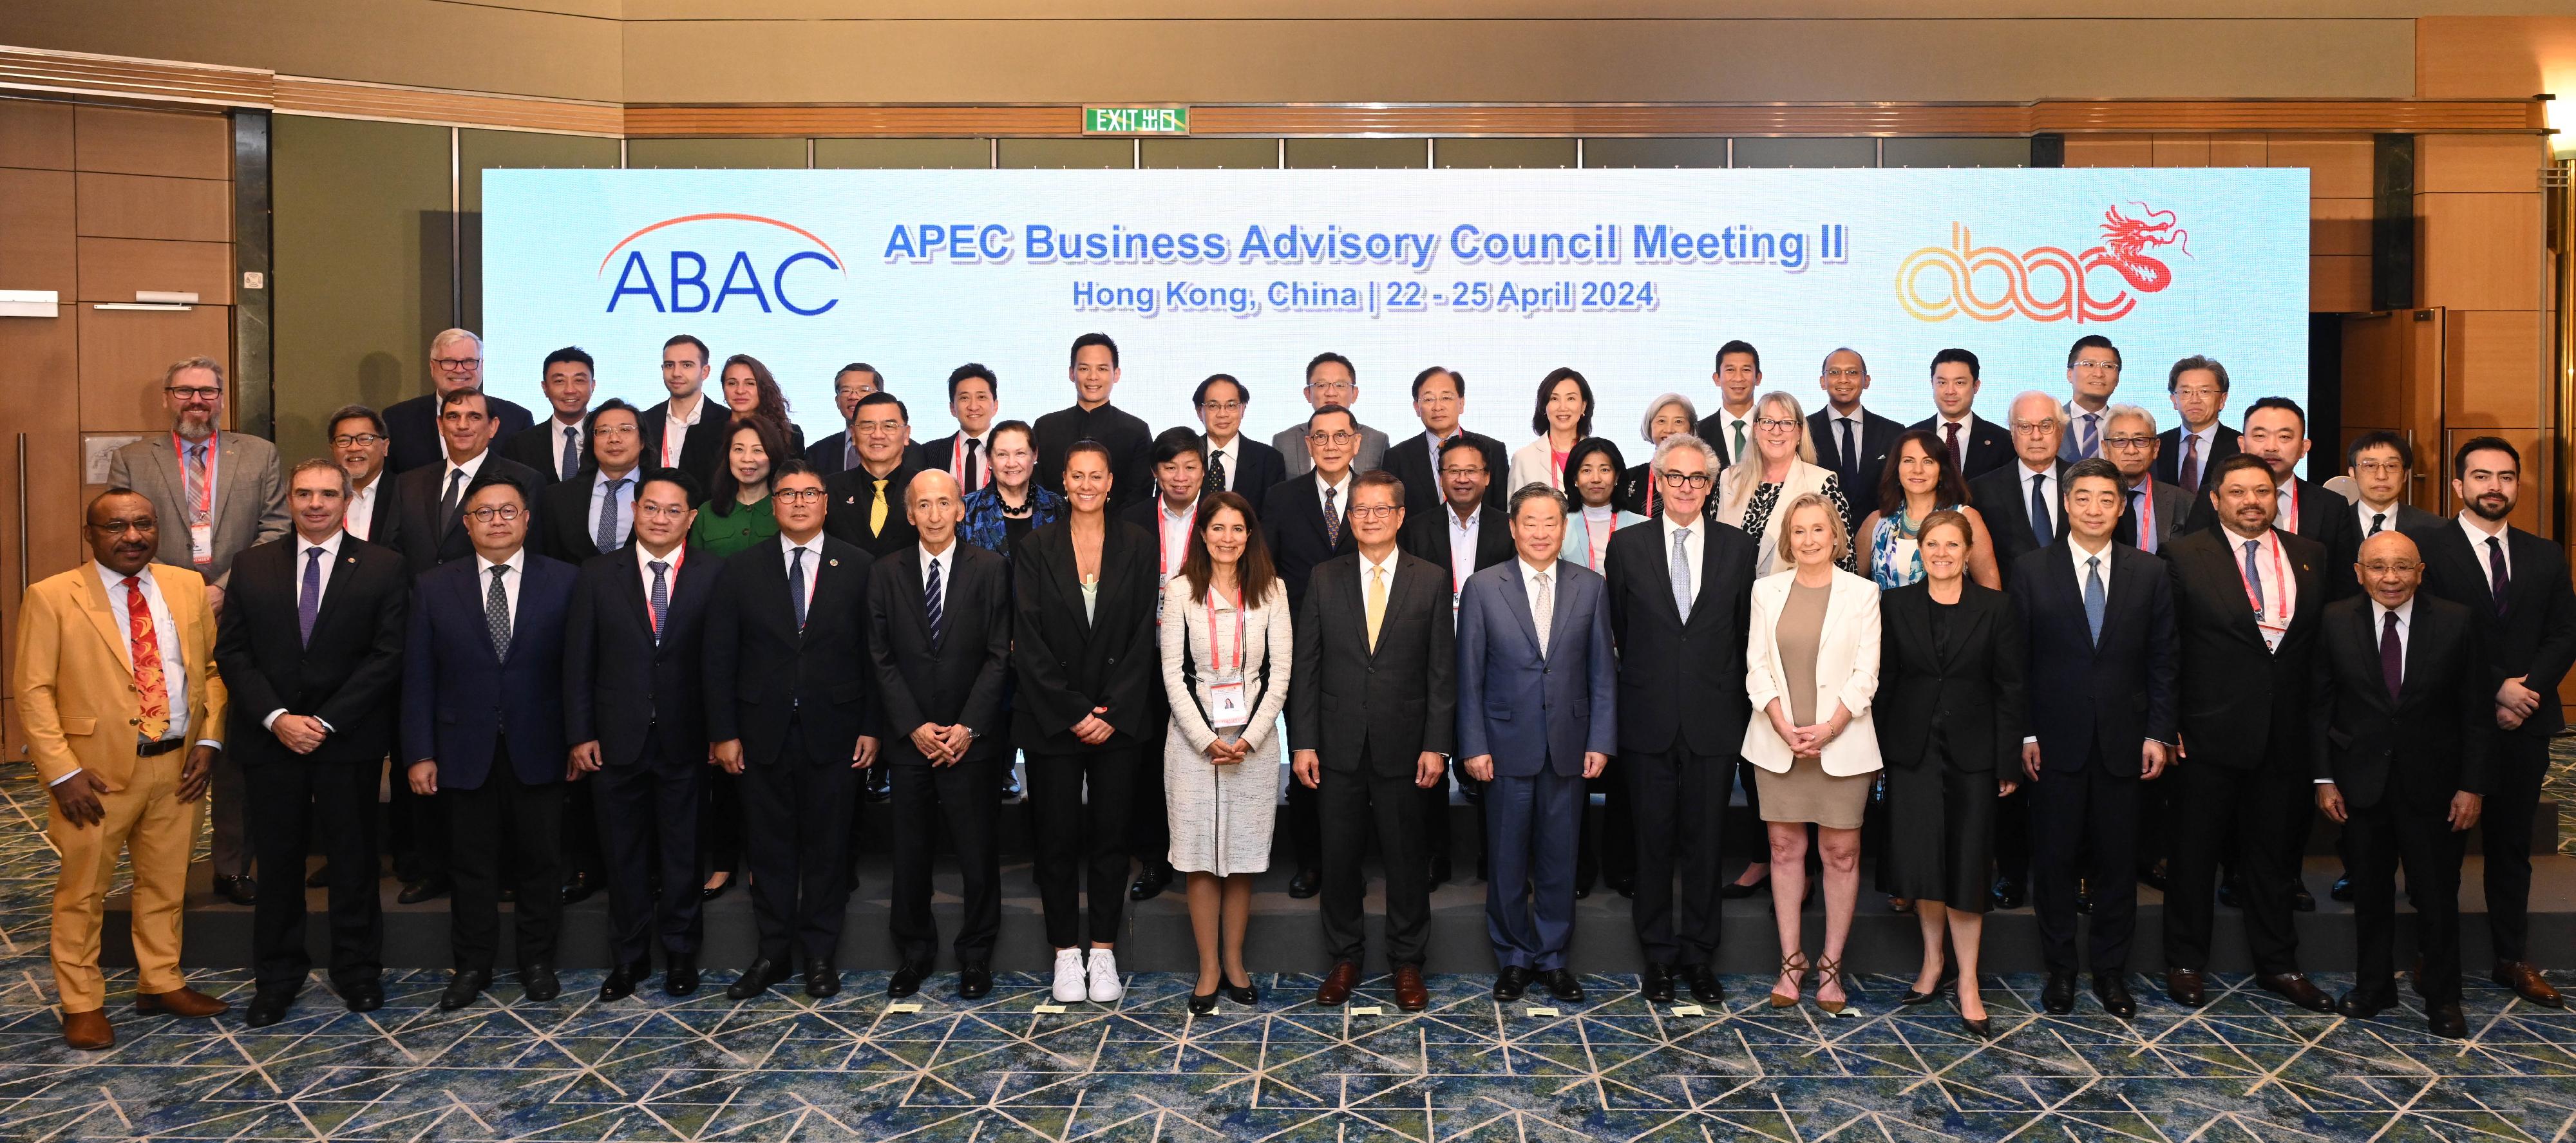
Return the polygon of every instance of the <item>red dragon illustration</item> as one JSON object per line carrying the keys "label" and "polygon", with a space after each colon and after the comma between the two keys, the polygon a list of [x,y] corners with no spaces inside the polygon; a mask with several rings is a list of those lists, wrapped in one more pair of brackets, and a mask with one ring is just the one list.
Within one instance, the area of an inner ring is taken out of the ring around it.
{"label": "red dragon illustration", "polygon": [[2188,232],[2177,226],[2175,212],[2155,210],[2143,202],[2132,202],[2142,212],[2136,220],[2121,213],[2116,205],[2106,209],[2105,221],[2101,228],[2104,255],[2086,261],[2112,268],[2140,292],[2158,292],[2170,285],[2173,275],[2165,263],[2144,253],[2149,247],[2176,246],[2188,257]]}

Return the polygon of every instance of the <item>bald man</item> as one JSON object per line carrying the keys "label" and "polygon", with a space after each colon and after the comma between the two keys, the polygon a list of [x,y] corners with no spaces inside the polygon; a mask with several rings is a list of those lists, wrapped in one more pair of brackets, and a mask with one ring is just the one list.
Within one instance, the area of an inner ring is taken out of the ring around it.
{"label": "bald man", "polygon": [[[438,414],[441,399],[450,392],[483,386],[484,347],[478,335],[463,329],[446,329],[434,337],[428,347],[429,367],[433,388],[430,393],[400,401],[382,410],[390,440],[387,468],[393,475],[435,463],[445,454],[438,431]],[[494,396],[488,400],[490,416],[498,424],[494,440],[506,441],[534,424],[532,415],[525,407]]]}
{"label": "bald man", "polygon": [[2336,1005],[2340,1014],[2357,1020],[2374,1016],[2398,1004],[2394,978],[2395,875],[2401,865],[2417,919],[2417,944],[2423,955],[2420,990],[2432,1033],[2454,1039],[2466,1035],[2460,1004],[2460,953],[2457,897],[2465,832],[2479,821],[2487,786],[2493,719],[2473,618],[2465,606],[2418,592],[2424,565],[2413,540],[2389,530],[2364,541],[2353,569],[2364,594],[2332,602],[2325,610],[2309,708],[2316,804],[2326,816],[2342,824],[2354,895],[2357,950],[2355,986]]}

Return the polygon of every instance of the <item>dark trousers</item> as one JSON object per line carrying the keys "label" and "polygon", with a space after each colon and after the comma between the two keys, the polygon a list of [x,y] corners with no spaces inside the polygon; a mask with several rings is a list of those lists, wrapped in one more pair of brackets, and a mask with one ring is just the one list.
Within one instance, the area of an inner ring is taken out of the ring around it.
{"label": "dark trousers", "polygon": [[672,760],[665,755],[658,737],[649,733],[645,754],[630,764],[604,767],[574,787],[590,786],[588,801],[594,806],[612,922],[612,948],[618,965],[648,960],[657,935],[666,954],[694,955],[701,944],[702,926],[697,845],[702,788],[708,768],[701,759]]}
{"label": "dark trousers", "polygon": [[406,776],[406,763],[394,762],[390,779],[390,800],[387,804],[388,842],[397,878],[408,883],[441,879],[449,876],[448,854],[449,829],[443,801],[436,796],[422,796],[411,791]]}
{"label": "dark trousers", "polygon": [[1129,849],[1136,862],[1147,869],[1169,868],[1171,841],[1162,770],[1163,760],[1160,750],[1140,750],[1137,754],[1137,769],[1131,784],[1133,799],[1128,815]]}
{"label": "dark trousers", "polygon": [[2134,851],[2136,871],[2143,876],[2160,860],[2167,859],[2170,851],[2169,836],[2172,797],[2176,782],[2168,778],[2140,784]]}
{"label": "dark trousers", "polygon": [[791,715],[780,755],[767,763],[746,765],[740,779],[744,845],[759,936],[759,958],[787,964],[797,944],[808,958],[834,963],[851,887],[847,856],[861,773],[839,758],[817,761],[808,752],[800,721]]}
{"label": "dark trousers", "polygon": [[720,871],[739,877],[742,869],[742,842],[744,817],[741,798],[742,778],[711,767],[702,782],[697,850],[701,856],[701,885],[705,876]]}
{"label": "dark trousers", "polygon": [[2087,881],[2093,901],[2085,960],[2095,974],[2125,974],[2136,915],[2135,845],[2140,789],[2148,784],[2135,777],[2108,774],[2096,750],[2079,769],[2044,768],[2039,781],[2025,785],[2034,852],[2030,864],[2030,886],[2039,924],[2045,966],[2052,973],[2074,973],[2078,968],[2076,886],[2079,877]]}
{"label": "dark trousers", "polygon": [[1325,941],[1334,960],[1360,963],[1364,954],[1366,878],[1362,863],[1370,838],[1375,836],[1384,866],[1387,904],[1386,940],[1389,965],[1422,964],[1428,919],[1428,866],[1417,827],[1421,798],[1409,772],[1397,778],[1378,774],[1364,764],[1347,769],[1322,768],[1315,794],[1319,809],[1322,849],[1321,913]]}
{"label": "dark trousers", "polygon": [[1564,967],[1573,919],[1575,854],[1585,779],[1564,776],[1544,767],[1533,776],[1496,776],[1486,787],[1491,878],[1488,882],[1487,922],[1498,965],[1546,971]]}
{"label": "dark trousers", "polygon": [[502,853],[509,853],[513,867],[506,874],[514,889],[515,955],[520,966],[552,962],[562,914],[559,838],[563,782],[524,784],[513,769],[506,744],[496,745],[488,775],[479,789],[440,788],[450,829],[451,923],[452,960],[458,969],[491,970],[497,954]]}
{"label": "dark trousers", "polygon": [[[211,820],[210,861],[215,876],[241,876],[253,873],[254,843],[249,834],[247,803],[251,800],[242,763],[231,752],[218,751],[211,769],[207,813]],[[304,863],[298,854],[286,873],[300,885]]]}
{"label": "dark trousers", "polygon": [[1000,759],[966,759],[948,767],[906,763],[891,766],[891,798],[893,810],[893,891],[889,928],[901,963],[926,965],[936,962],[938,932],[931,906],[933,859],[941,825],[952,839],[963,881],[964,918],[953,948],[961,966],[988,966],[999,929],[1000,892],[996,838],[999,807],[993,793],[998,766],[1008,760],[1007,750]]}
{"label": "dark trousers", "polygon": [[1995,811],[1994,851],[1997,876],[2016,885],[2029,886],[2034,854],[2031,795],[2026,787],[1998,799]]}
{"label": "dark trousers", "polygon": [[[1601,876],[1617,882],[1633,877],[1636,871],[1636,852],[1626,840],[1634,834],[1634,818],[1620,756],[1614,754],[1601,776],[1586,780],[1578,810],[1577,884],[1587,884]],[[1602,794],[1605,803],[1598,828],[1588,807],[1591,794]]]}
{"label": "dark trousers", "polygon": [[376,883],[377,850],[372,821],[380,767],[377,763],[313,763],[287,759],[244,767],[255,857],[262,874],[254,911],[254,968],[260,990],[299,990],[312,966],[306,943],[306,894],[303,871],[312,835],[319,833],[329,872],[330,977],[341,988],[380,979],[384,927]]}
{"label": "dark trousers", "polygon": [[2277,833],[2288,814],[2280,803],[2293,790],[2312,798],[2312,784],[2290,785],[2282,779],[2285,772],[2303,772],[2307,760],[2272,755],[2250,770],[2236,770],[2185,760],[2158,781],[2173,782],[2169,876],[2164,919],[2164,955],[2168,969],[2207,969],[2219,859],[2232,849],[2239,861],[2238,891],[2252,959],[2260,974],[2297,972],[2295,935]]}
{"label": "dark trousers", "polygon": [[1306,788],[1302,782],[1291,780],[1287,784],[1286,812],[1285,816],[1291,851],[1299,872],[1321,869],[1323,844],[1317,791]]}
{"label": "dark trousers", "polygon": [[603,878],[604,843],[594,804],[594,783],[587,781],[567,783],[564,794],[563,820],[560,832],[562,865],[567,878],[577,873],[587,874],[595,880]]}
{"label": "dark trousers", "polygon": [[[1426,863],[1454,856],[1453,848],[1455,839],[1451,821],[1451,786],[1454,782],[1463,795],[1473,788],[1474,780],[1453,763],[1444,770],[1441,780],[1429,789],[1416,789],[1421,810],[1422,850]],[[1480,790],[1465,800],[1475,812],[1477,821],[1476,837],[1480,846],[1483,838],[1485,811]]]}
{"label": "dark trousers", "polygon": [[1078,754],[1027,754],[1026,783],[1037,835],[1035,871],[1049,944],[1057,949],[1079,947],[1084,939],[1080,894],[1088,890],[1089,941],[1113,944],[1119,939],[1129,858],[1128,821],[1141,746],[1118,745]]}
{"label": "dark trousers", "polygon": [[2452,831],[2447,822],[2448,803],[2409,805],[2391,788],[2371,807],[2350,806],[2343,834],[2351,871],[2357,946],[2355,992],[2363,997],[2395,997],[2395,878],[2402,864],[2408,898],[2416,910],[2417,947],[2423,958],[2422,986],[2427,1007],[2459,1004],[2461,995],[2461,956],[2457,901],[2465,834]]}
{"label": "dark trousers", "polygon": [[2493,955],[2499,961],[2528,961],[2527,916],[2532,871],[2531,852],[2533,824],[2548,763],[2548,738],[2516,731],[2496,734],[2489,792],[2485,795],[2481,820],[2484,889]]}
{"label": "dark trousers", "polygon": [[1694,755],[1677,743],[1664,752],[1623,752],[1616,761],[1627,781],[1627,803],[1634,808],[1633,831],[1612,830],[1613,845],[1623,832],[1632,832],[1636,896],[1630,912],[1641,949],[1647,961],[1669,965],[1692,965],[1712,963],[1719,943],[1722,917],[1721,837],[1736,758]]}

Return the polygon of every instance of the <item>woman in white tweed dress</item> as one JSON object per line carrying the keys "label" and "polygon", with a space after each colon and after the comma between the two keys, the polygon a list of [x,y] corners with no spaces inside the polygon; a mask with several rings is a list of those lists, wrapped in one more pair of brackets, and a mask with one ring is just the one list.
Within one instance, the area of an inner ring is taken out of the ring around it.
{"label": "woman in white tweed dress", "polygon": [[1267,868],[1272,842],[1281,753],[1275,730],[1289,690],[1293,624],[1284,584],[1276,576],[1248,500],[1230,491],[1205,500],[1182,567],[1165,585],[1158,633],[1164,682],[1172,712],[1163,755],[1172,867],[1187,874],[1187,898],[1200,958],[1200,976],[1189,1005],[1197,1014],[1212,1010],[1220,991],[1242,1004],[1258,1003],[1241,958],[1253,877]]}

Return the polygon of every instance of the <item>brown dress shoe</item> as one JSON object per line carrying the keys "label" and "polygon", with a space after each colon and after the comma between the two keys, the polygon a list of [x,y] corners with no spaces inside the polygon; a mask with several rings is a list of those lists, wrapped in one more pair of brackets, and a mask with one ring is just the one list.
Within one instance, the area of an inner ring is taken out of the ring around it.
{"label": "brown dress shoe", "polygon": [[63,1038],[67,1046],[76,1050],[95,1051],[108,1049],[114,1045],[115,1039],[112,1029],[101,1008],[75,1013],[67,1012],[62,1015]]}
{"label": "brown dress shoe", "polygon": [[2564,1008],[2564,998],[2553,988],[2539,969],[2527,962],[2500,962],[2495,965],[2492,978],[2496,983],[2510,987],[2521,999],[2534,1005],[2551,1008]]}
{"label": "brown dress shoe", "polygon": [[1422,976],[1421,966],[1412,964],[1396,965],[1393,973],[1396,1002],[1400,1010],[1407,1012],[1421,1012],[1427,1009],[1429,998]]}
{"label": "brown dress shoe", "polygon": [[2205,1005],[2206,999],[2201,972],[2189,969],[2169,969],[2166,974],[2166,992],[2170,999],[2183,1006],[2196,1008]]}
{"label": "brown dress shoe", "polygon": [[1318,989],[1315,1002],[1320,1006],[1333,1007],[1343,1004],[1350,996],[1359,981],[1359,968],[1356,963],[1348,961],[1338,961],[1329,972]]}
{"label": "brown dress shoe", "polygon": [[2285,974],[2260,974],[2255,979],[2259,986],[2280,996],[2301,1007],[2318,1012],[2331,1012],[2334,1008],[2334,1001],[2312,983],[2303,973],[2294,972]]}
{"label": "brown dress shoe", "polygon": [[136,999],[136,1011],[147,1014],[163,1013],[184,1017],[212,1017],[230,1010],[229,1004],[183,986],[172,991],[156,994],[138,993]]}

